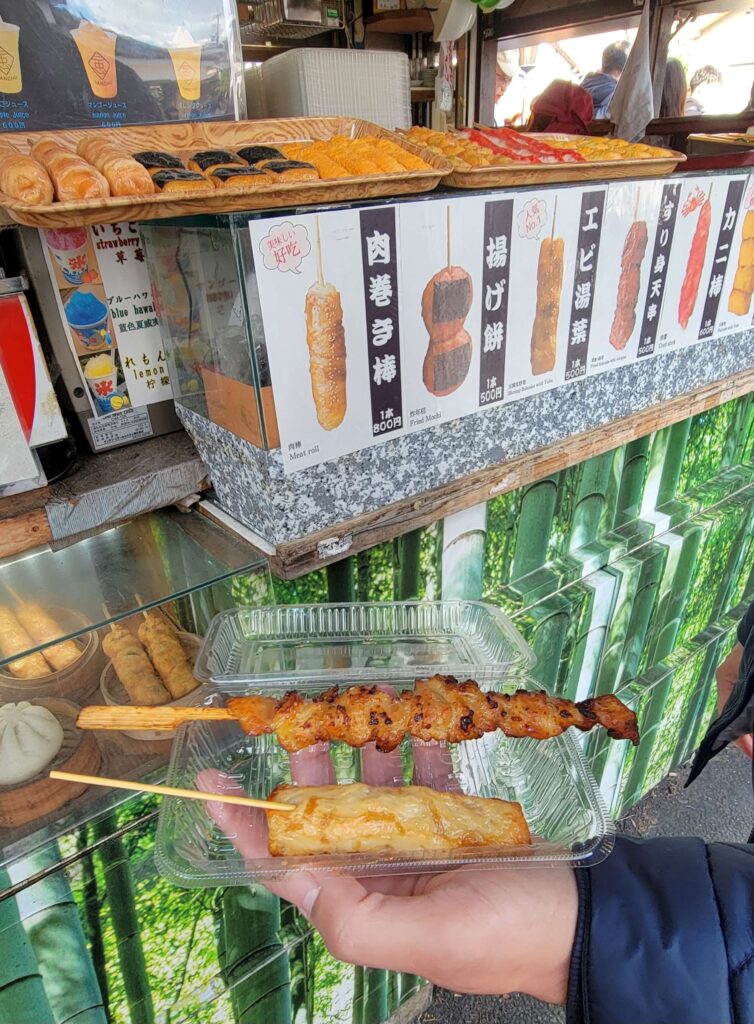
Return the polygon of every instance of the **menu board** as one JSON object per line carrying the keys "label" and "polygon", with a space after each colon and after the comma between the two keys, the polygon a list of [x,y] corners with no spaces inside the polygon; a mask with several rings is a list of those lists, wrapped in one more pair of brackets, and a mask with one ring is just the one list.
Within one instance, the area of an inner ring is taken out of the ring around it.
{"label": "menu board", "polygon": [[656,351],[662,352],[691,345],[714,336],[722,291],[746,179],[739,175],[715,176],[684,179],[680,193],[673,242],[669,257],[665,287],[668,299],[663,306]]}
{"label": "menu board", "polygon": [[53,283],[61,317],[70,347],[76,358],[93,414],[98,417],[172,398],[172,390],[146,264],[143,243],[136,223],[123,223],[39,231],[43,249]]}
{"label": "menu board", "polygon": [[535,395],[568,382],[714,337],[724,329],[751,324],[754,286],[754,183],[741,174],[703,178],[633,181],[454,197],[442,196],[364,208],[256,218],[249,222],[256,283],[286,473],[320,463],[394,437],[457,419],[493,405]]}
{"label": "menu board", "polygon": [[725,279],[721,293],[716,332],[719,335],[749,327],[754,323],[754,304],[752,300],[754,293],[754,173],[745,182],[743,200],[737,223],[733,228]]}
{"label": "menu board", "polygon": [[0,131],[55,130],[88,127],[108,127],[201,119],[235,119],[242,113],[242,65],[235,4],[232,0],[135,0],[129,3],[114,3],[109,0],[38,0],[21,3],[16,0],[0,0]]}

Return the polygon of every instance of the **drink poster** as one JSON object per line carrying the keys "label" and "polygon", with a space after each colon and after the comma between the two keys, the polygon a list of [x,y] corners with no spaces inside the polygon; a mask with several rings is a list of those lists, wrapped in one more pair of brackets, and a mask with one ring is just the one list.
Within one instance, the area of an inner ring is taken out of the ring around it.
{"label": "drink poster", "polygon": [[[406,429],[417,430],[452,420],[479,409],[480,355],[483,346],[481,312],[485,299],[483,282],[485,213],[484,201],[470,196],[470,201],[455,199],[405,204],[399,206],[404,352],[404,384],[406,396]],[[490,286],[486,299],[489,309],[502,306],[503,293]],[[502,342],[502,333],[491,339],[487,330],[487,347],[494,351]]]}
{"label": "drink poster", "polygon": [[524,193],[517,196],[513,208],[513,236],[510,281],[511,300],[508,313],[508,333],[506,350],[505,401],[523,398],[552,388],[563,382],[568,348],[568,321],[574,272],[580,198],[579,189]]}
{"label": "drink poster", "polygon": [[136,0],[130,3],[114,3],[109,0],[43,0],[21,3],[16,0],[0,0],[0,131],[55,130],[88,127],[109,127],[177,121],[238,118],[242,112],[242,66],[235,5],[231,0]]}
{"label": "drink poster", "polygon": [[662,183],[656,181],[612,183],[608,189],[603,228],[604,238],[595,285],[594,316],[589,347],[588,372],[594,374],[618,367],[636,358],[644,311],[644,298],[651,275],[653,250]]}
{"label": "drink poster", "polygon": [[717,298],[723,289],[729,249],[719,249],[719,245],[731,244],[720,240],[720,231],[724,224],[736,223],[741,196],[741,176],[709,176],[685,179],[681,190],[672,248],[667,271],[666,293],[655,351],[659,353],[694,344],[714,335],[714,314],[710,321],[708,300]]}
{"label": "drink poster", "polygon": [[161,334],[154,306],[143,244],[137,225],[125,223],[39,231],[45,256],[54,285],[60,313],[70,346],[77,360],[92,410],[96,417],[171,399],[172,392]]}
{"label": "drink poster", "polygon": [[752,299],[754,292],[754,175],[751,175],[745,184],[743,194],[744,196],[736,223],[733,229],[726,275],[720,296],[716,334],[720,335],[750,327],[754,321],[754,303]]}

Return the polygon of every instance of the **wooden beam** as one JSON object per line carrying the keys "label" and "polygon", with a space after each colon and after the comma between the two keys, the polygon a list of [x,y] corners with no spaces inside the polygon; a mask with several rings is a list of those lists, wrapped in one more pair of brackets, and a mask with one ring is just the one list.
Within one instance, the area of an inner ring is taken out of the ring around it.
{"label": "wooden beam", "polygon": [[635,414],[595,428],[480,471],[436,489],[401,501],[297,540],[279,545],[270,559],[270,567],[275,574],[286,579],[293,579],[337,560],[430,524],[446,516],[526,485],[741,396],[754,392],[754,368],[704,386],[696,391],[650,407]]}
{"label": "wooden beam", "polygon": [[[46,487],[0,499],[0,558],[10,557],[56,540],[69,540],[145,512],[169,505],[209,487],[205,469],[198,456],[188,435],[181,431],[94,456],[87,452],[80,455],[75,469],[66,478]],[[80,534],[73,532],[55,536],[49,518],[64,520],[69,510],[71,522],[85,522]]]}

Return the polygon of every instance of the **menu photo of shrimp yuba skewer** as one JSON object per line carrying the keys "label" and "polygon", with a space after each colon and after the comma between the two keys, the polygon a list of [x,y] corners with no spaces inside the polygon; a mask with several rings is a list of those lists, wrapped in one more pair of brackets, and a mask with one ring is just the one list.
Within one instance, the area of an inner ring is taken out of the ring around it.
{"label": "menu photo of shrimp yuba skewer", "polygon": [[642,266],[646,253],[648,238],[648,230],[646,221],[639,218],[641,199],[641,189],[637,187],[636,201],[633,220],[625,237],[621,257],[621,266],[614,312],[609,337],[609,344],[616,350],[624,350],[632,335],[636,324],[636,309],[640,291]]}

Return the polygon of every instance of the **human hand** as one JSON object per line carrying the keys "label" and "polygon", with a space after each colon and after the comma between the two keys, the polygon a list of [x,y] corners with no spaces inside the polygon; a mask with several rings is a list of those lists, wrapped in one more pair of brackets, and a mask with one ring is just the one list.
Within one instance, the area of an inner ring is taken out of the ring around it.
{"label": "human hand", "polygon": [[[716,670],[716,677],[718,692],[717,704],[719,713],[722,711],[739,679],[740,670],[743,648],[741,644],[737,643],[731,652]],[[750,734],[739,738],[736,743],[750,759],[754,753],[754,737]]]}
{"label": "human hand", "polygon": [[[322,873],[298,872],[265,884],[272,892],[296,905],[319,931],[328,949],[338,959],[369,967],[416,974],[453,991],[480,994],[524,992],[551,1003],[565,1002],[569,966],[577,919],[578,899],[573,869],[565,867],[509,867],[496,870],[455,869],[449,872],[357,878]],[[267,855],[266,812],[244,807],[208,802],[208,812],[247,860]],[[414,783],[442,789],[458,789],[447,748],[440,744],[414,743]],[[298,784],[321,785],[336,782],[325,743],[290,756],[292,777]],[[362,780],[373,785],[401,785],[400,753],[382,754],[371,744],[362,750]],[[220,771],[206,770],[197,777],[198,788],[208,792],[240,792],[240,787]]]}

